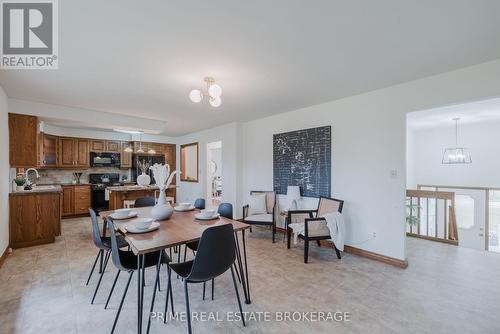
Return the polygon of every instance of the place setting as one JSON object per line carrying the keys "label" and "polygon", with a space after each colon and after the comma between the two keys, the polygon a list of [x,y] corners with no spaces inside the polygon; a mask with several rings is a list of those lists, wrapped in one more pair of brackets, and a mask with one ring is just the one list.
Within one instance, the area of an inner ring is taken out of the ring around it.
{"label": "place setting", "polygon": [[137,234],[145,233],[157,230],[160,226],[160,223],[151,218],[138,218],[129,222],[123,227],[126,233],[130,233]]}
{"label": "place setting", "polygon": [[174,207],[174,210],[178,212],[184,212],[191,211],[195,209],[195,206],[192,204],[188,202],[182,202],[184,203],[179,203],[178,205]]}
{"label": "place setting", "polygon": [[220,214],[214,209],[204,209],[194,215],[196,220],[203,221],[207,221],[216,220],[220,218]]}
{"label": "place setting", "polygon": [[109,216],[114,220],[126,220],[131,219],[137,217],[138,214],[137,211],[135,211],[129,208],[123,208],[121,209],[117,209]]}

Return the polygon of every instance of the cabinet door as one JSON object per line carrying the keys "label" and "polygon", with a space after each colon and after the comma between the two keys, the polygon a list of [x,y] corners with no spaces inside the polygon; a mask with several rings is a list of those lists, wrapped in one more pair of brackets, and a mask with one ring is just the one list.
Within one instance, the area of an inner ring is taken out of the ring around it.
{"label": "cabinet door", "polygon": [[74,188],[73,186],[69,186],[67,187],[62,187],[63,192],[62,195],[62,202],[61,215],[64,216],[70,216],[74,214]]}
{"label": "cabinet door", "polygon": [[87,214],[88,210],[91,206],[91,196],[90,187],[88,186],[75,186],[74,189],[74,215]]}
{"label": "cabinet door", "polygon": [[42,139],[42,156],[41,167],[57,167],[57,137],[55,136],[43,134]]}
{"label": "cabinet door", "polygon": [[91,140],[90,143],[90,151],[93,152],[104,152],[106,149],[106,141],[104,140]]}
{"label": "cabinet door", "polygon": [[33,116],[14,114],[9,114],[8,121],[9,125],[10,153],[9,157],[11,167],[33,167],[37,166],[38,158],[38,128],[37,130],[38,122],[37,117]]}
{"label": "cabinet door", "polygon": [[120,153],[121,147],[121,143],[118,141],[107,141],[106,144],[106,152],[116,153]]}
{"label": "cabinet door", "polygon": [[76,165],[79,167],[90,167],[89,144],[89,140],[83,139],[77,139],[74,141],[78,144],[76,144],[77,148],[76,157],[75,155]]}
{"label": "cabinet door", "polygon": [[60,138],[59,141],[59,166],[62,167],[75,167],[76,162],[75,155],[76,155],[75,140],[72,138]]}
{"label": "cabinet door", "polygon": [[123,142],[122,144],[121,142],[121,168],[131,168],[132,166],[132,152],[126,152],[125,149],[131,145],[127,142]]}

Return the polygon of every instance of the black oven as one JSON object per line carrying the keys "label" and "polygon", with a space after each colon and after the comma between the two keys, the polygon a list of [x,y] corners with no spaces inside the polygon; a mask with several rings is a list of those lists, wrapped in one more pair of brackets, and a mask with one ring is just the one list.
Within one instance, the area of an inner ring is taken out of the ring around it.
{"label": "black oven", "polygon": [[120,154],[118,153],[100,153],[92,152],[90,153],[91,165],[93,167],[120,167]]}

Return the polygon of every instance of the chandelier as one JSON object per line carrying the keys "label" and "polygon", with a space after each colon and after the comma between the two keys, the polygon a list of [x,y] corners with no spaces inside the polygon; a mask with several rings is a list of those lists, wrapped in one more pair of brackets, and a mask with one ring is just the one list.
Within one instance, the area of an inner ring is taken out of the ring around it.
{"label": "chandelier", "polygon": [[472,163],[470,152],[467,148],[461,147],[458,146],[458,122],[461,118],[454,118],[451,120],[455,121],[455,147],[445,148],[444,153],[442,160],[442,164],[468,164]]}
{"label": "chandelier", "polygon": [[195,103],[198,103],[202,101],[204,97],[207,97],[209,104],[213,107],[218,107],[221,105],[222,101],[221,102],[222,89],[219,85],[215,84],[215,79],[211,77],[205,77],[204,80],[207,86],[206,93],[204,93],[200,90],[196,89],[192,90],[189,95],[190,100]]}

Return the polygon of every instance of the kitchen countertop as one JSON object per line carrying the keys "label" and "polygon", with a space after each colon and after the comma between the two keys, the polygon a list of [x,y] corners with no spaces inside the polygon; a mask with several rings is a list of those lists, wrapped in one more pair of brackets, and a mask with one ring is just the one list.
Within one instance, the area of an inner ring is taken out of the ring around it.
{"label": "kitchen countertop", "polygon": [[[113,186],[105,188],[111,192],[119,192],[134,191],[155,190],[159,190],[159,187],[155,185],[142,186],[136,185],[132,185],[128,186],[127,185],[123,186]],[[173,185],[169,185],[168,189],[173,189],[177,186]]]}
{"label": "kitchen countertop", "polygon": [[33,190],[17,191],[11,191],[8,195],[15,196],[20,196],[36,194],[47,193],[61,193],[62,189],[60,185],[52,185],[51,184],[52,188],[47,188],[47,186],[44,186],[34,187]]}

